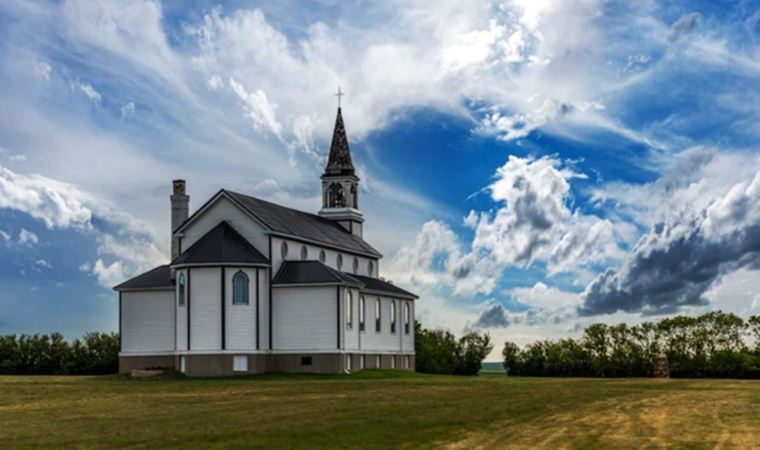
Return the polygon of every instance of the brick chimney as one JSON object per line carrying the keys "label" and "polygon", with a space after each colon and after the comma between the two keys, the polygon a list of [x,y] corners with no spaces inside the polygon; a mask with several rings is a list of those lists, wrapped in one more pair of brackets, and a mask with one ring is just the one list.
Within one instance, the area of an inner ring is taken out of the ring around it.
{"label": "brick chimney", "polygon": [[174,237],[174,232],[180,225],[186,221],[189,216],[189,196],[186,195],[186,180],[178,179],[172,181],[173,187],[173,192],[170,198],[171,202],[171,259],[174,260],[180,253],[180,245],[179,238]]}

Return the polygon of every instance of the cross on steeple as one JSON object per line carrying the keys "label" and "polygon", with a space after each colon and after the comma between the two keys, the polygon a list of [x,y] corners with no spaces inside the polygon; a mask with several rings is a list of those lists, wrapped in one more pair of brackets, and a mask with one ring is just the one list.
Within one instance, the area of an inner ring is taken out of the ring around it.
{"label": "cross on steeple", "polygon": [[335,94],[338,99],[338,108],[342,107],[341,106],[341,97],[346,94],[344,94],[341,90],[339,85],[338,90],[339,91]]}

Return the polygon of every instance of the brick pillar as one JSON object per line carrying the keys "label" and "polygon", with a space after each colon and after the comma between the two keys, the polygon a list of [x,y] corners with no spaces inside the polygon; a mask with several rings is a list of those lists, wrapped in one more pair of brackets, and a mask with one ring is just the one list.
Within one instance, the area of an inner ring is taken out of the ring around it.
{"label": "brick pillar", "polygon": [[655,357],[654,364],[653,373],[653,377],[658,378],[669,378],[669,365],[667,356],[664,354],[660,354]]}

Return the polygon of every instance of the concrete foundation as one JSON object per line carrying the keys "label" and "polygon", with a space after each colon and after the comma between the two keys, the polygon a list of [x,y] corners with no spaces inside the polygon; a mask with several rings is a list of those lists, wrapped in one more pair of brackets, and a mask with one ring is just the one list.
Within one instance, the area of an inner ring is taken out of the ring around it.
{"label": "concrete foundation", "polygon": [[[234,354],[200,354],[149,356],[119,356],[119,372],[125,374],[134,369],[172,369],[194,377],[215,377],[271,373],[301,373],[330,374],[343,373],[349,368],[348,359],[351,358],[351,372],[362,371],[362,355],[364,356],[364,369],[390,369],[415,371],[415,355],[394,355],[367,353],[363,354],[356,353],[350,354],[329,353],[321,354],[306,353],[302,354],[247,354],[247,371],[233,371]],[[380,364],[378,367],[378,355]]]}
{"label": "concrete foundation", "polygon": [[128,374],[134,369],[175,369],[175,355],[162,355],[160,356],[123,356],[119,357],[119,374]]}

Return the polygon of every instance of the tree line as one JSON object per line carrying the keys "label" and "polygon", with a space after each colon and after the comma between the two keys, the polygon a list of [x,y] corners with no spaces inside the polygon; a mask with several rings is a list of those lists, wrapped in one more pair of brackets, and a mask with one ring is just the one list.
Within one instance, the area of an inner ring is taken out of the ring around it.
{"label": "tree line", "polygon": [[119,333],[98,333],[94,332],[85,334],[83,338],[69,342],[59,333],[27,335],[12,335],[0,336],[0,374],[58,375],[93,374],[105,374],[118,372]]}
{"label": "tree line", "polygon": [[458,339],[451,332],[440,330],[430,330],[423,328],[419,322],[415,321],[415,359],[417,372],[437,374],[464,375],[477,375],[481,368],[482,362],[493,348],[489,335],[472,332]]}
{"label": "tree line", "polygon": [[667,355],[671,377],[694,378],[707,377],[730,378],[760,378],[760,316],[752,316],[746,321],[733,314],[715,311],[697,317],[679,316],[632,326],[623,323],[616,325],[595,324],[585,328],[583,335],[577,339],[541,340],[522,348],[511,342],[505,342],[502,353],[505,369],[509,375],[530,376],[625,377],[647,377],[652,375],[656,355],[663,354]]}

